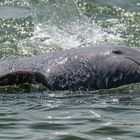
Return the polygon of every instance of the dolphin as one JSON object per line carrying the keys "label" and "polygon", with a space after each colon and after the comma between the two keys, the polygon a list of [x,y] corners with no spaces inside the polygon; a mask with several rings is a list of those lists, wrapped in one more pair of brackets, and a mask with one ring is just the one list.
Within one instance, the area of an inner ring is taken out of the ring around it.
{"label": "dolphin", "polygon": [[4,59],[0,61],[0,86],[15,85],[21,85],[25,83],[37,84],[41,84],[45,86],[51,90],[93,90],[115,88],[124,85],[140,82],[140,51],[136,49],[125,46],[117,45],[99,45],[95,46],[87,47],[82,47],[61,51],[50,52],[36,56],[19,58],[9,59]]}

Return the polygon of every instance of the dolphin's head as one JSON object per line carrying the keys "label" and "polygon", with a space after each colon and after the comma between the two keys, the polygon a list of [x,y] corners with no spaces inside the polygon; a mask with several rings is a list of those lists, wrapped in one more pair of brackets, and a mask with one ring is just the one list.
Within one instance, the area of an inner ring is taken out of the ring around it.
{"label": "dolphin's head", "polygon": [[[115,45],[111,47],[110,45],[107,49],[106,47],[106,50],[104,52],[104,54],[108,54],[108,59],[106,56],[108,62],[110,58],[110,61],[116,61],[118,62],[119,60],[120,64],[129,65],[127,66],[132,65],[133,67],[132,66],[132,70],[134,70],[133,68],[136,67],[138,67],[139,69],[140,65],[140,51],[136,49],[124,46],[121,46]],[[131,70],[131,68],[128,69]],[[107,53],[108,52],[110,53]]]}
{"label": "dolphin's head", "polygon": [[133,62],[134,63],[139,66],[137,67],[139,67],[140,63],[140,51],[133,48],[123,47],[120,47],[112,49],[112,54],[117,56],[119,59],[119,55],[121,59],[123,56],[124,60]]}
{"label": "dolphin's head", "polygon": [[136,49],[123,46],[114,45],[111,45],[107,46],[99,46],[99,48],[101,47],[100,55],[97,55],[101,60],[103,62],[99,63],[99,69],[101,70],[100,74],[101,78],[100,80],[97,80],[97,84],[98,88],[109,88],[116,87],[127,84],[135,83],[140,82],[140,51],[136,50]]}

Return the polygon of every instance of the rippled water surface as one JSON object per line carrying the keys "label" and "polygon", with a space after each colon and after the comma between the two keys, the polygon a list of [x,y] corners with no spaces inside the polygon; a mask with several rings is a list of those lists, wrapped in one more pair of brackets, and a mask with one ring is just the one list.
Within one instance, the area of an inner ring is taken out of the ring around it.
{"label": "rippled water surface", "polygon": [[[67,91],[49,91],[41,87],[26,87],[23,89],[16,87],[4,87],[0,88],[0,139],[5,140],[13,139],[34,140],[106,140],[140,140],[140,84],[135,85],[125,86],[117,89],[94,91],[79,91],[75,92]],[[29,0],[0,0],[0,58],[11,58],[16,57],[31,56],[51,51],[68,49],[81,46],[86,47],[90,45],[105,44],[120,44],[138,48],[140,47],[140,0],[110,0],[106,1],[92,0]]]}

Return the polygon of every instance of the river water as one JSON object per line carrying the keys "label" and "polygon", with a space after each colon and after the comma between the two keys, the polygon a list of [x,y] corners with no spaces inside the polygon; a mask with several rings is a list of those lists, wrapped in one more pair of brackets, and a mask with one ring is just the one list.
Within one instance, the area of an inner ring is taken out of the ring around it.
{"label": "river water", "polygon": [[[139,83],[134,85],[124,86],[116,89],[93,91],[79,91],[75,92],[67,91],[50,91],[38,85],[25,85],[25,87],[0,87],[0,140],[7,140],[14,139],[29,140],[90,140],[140,140],[140,87]],[[100,0],[35,0],[0,0],[0,58],[7,58],[31,56],[51,51],[68,49],[81,46],[86,48],[88,45],[107,44],[120,44],[138,48],[140,47],[140,0],[107,0],[98,1]]]}

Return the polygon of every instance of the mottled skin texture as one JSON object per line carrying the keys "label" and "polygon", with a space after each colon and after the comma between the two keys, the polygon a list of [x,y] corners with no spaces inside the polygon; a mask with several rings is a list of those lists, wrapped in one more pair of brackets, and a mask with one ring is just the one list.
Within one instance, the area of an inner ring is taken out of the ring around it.
{"label": "mottled skin texture", "polygon": [[52,90],[90,90],[103,89],[114,88],[123,85],[140,82],[140,53],[138,50],[123,46],[111,45],[100,45],[100,46],[84,48],[70,49],[71,50],[53,52],[33,57],[21,58],[10,60],[0,60],[0,86],[28,83],[40,83]]}

